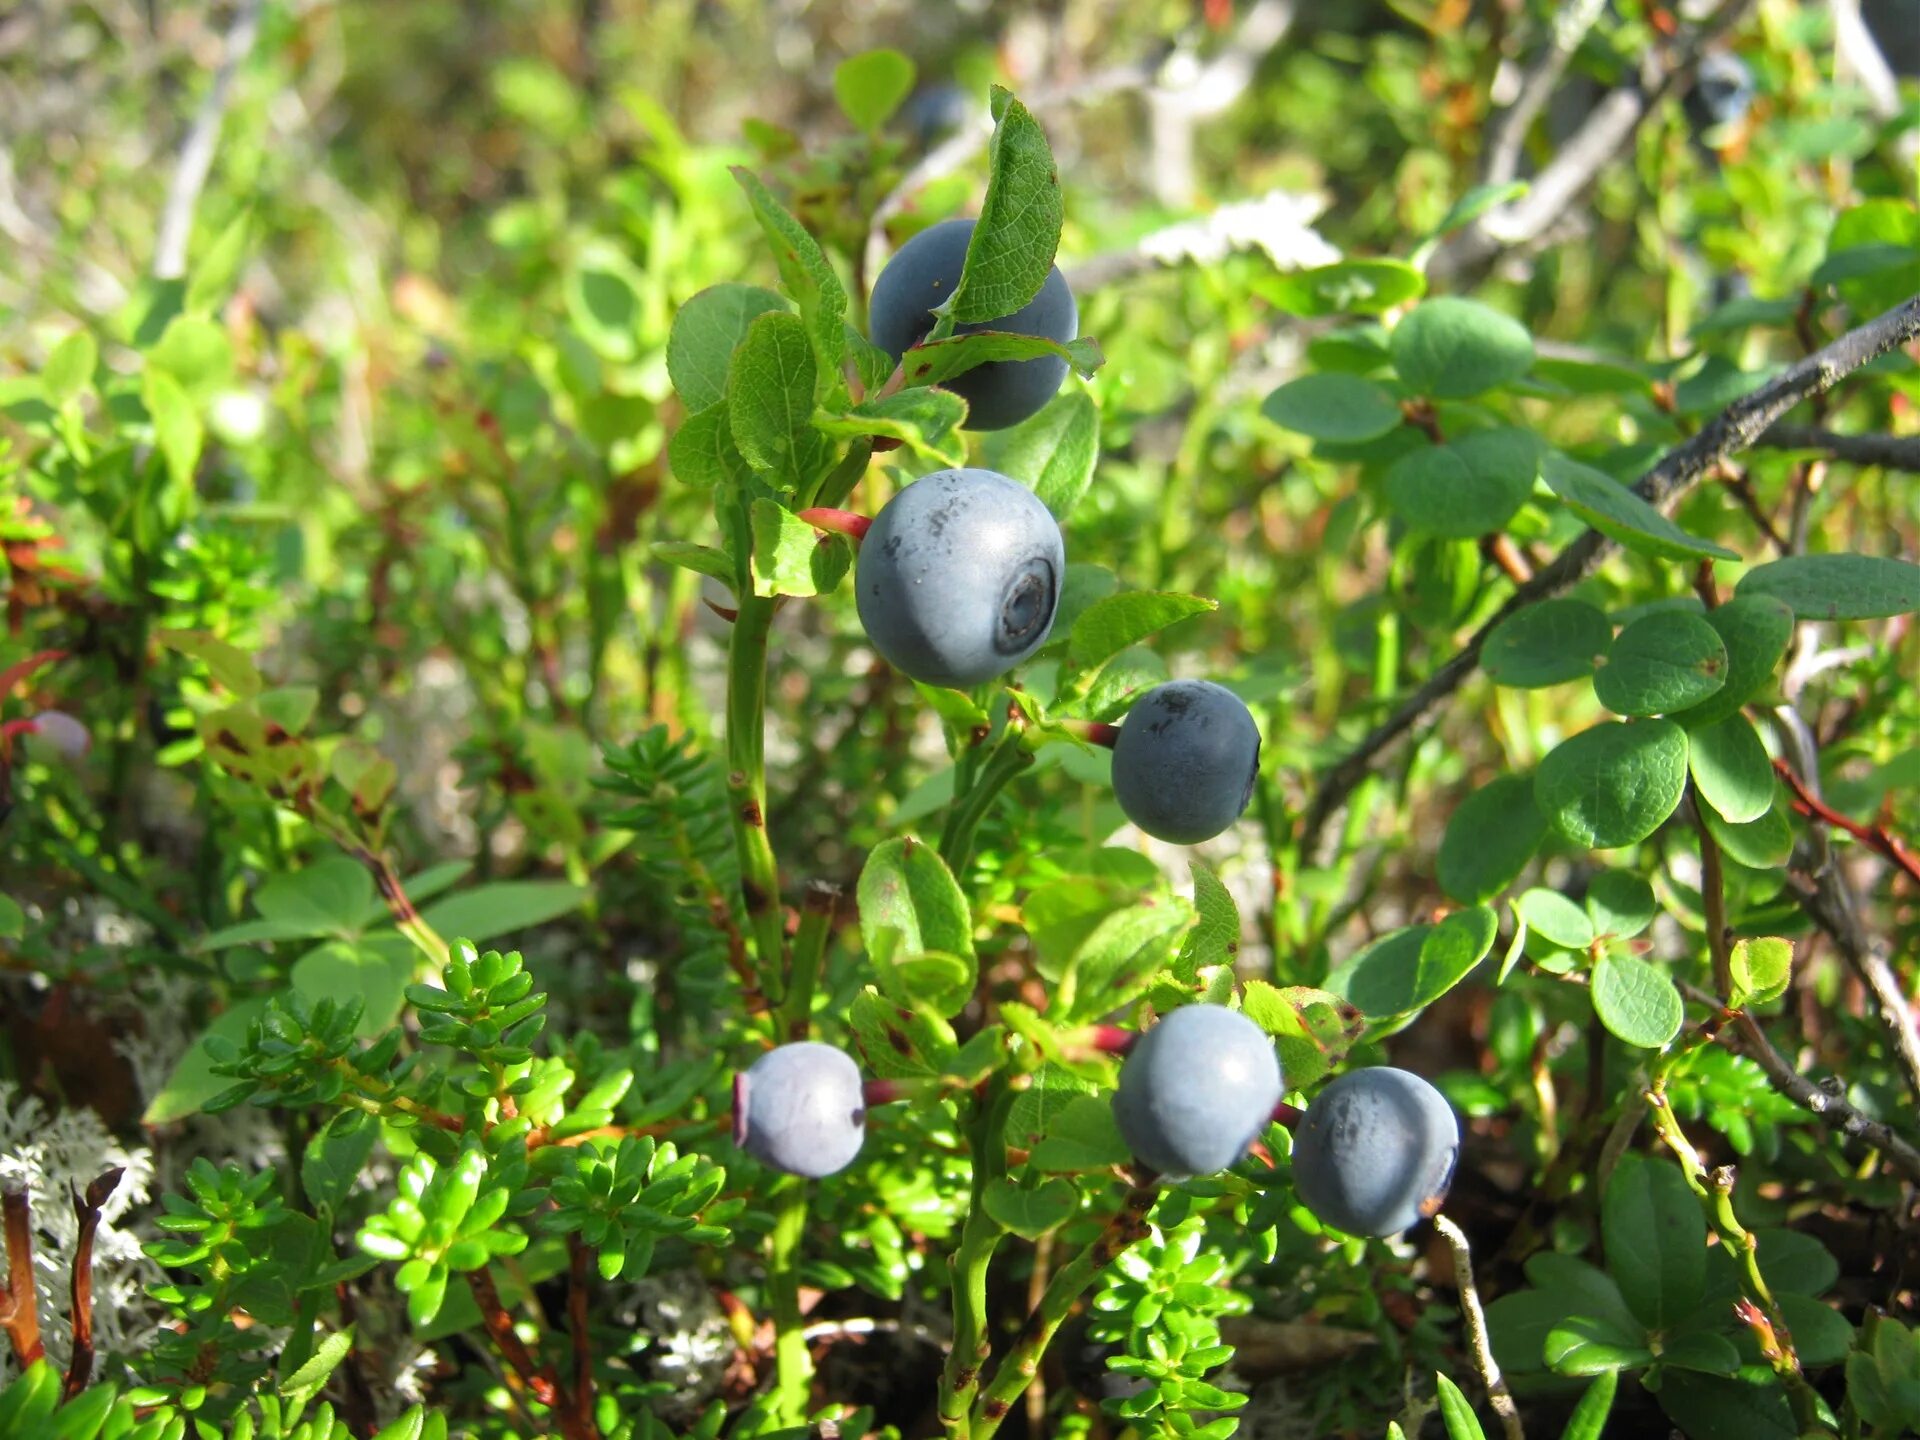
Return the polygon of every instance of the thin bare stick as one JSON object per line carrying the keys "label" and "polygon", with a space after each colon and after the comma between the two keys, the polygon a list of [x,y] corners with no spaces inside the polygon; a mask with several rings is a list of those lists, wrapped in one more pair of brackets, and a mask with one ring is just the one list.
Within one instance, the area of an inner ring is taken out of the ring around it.
{"label": "thin bare stick", "polygon": [[1529,68],[1512,103],[1496,118],[1482,174],[1485,184],[1505,185],[1516,177],[1527,133],[1552,94],[1575,50],[1606,8],[1607,0],[1573,0],[1556,14],[1546,47]]}
{"label": "thin bare stick", "polygon": [[72,1342],[70,1362],[64,1380],[64,1396],[70,1399],[85,1389],[91,1377],[95,1355],[93,1339],[92,1253],[103,1207],[123,1177],[124,1167],[115,1167],[105,1172],[89,1184],[84,1195],[74,1194],[73,1201],[78,1227],[71,1276],[71,1314]]}
{"label": "thin bare stick", "polygon": [[[1682,444],[1672,449],[1633,486],[1635,493],[1652,504],[1664,505],[1683,495],[1728,456],[1748,448],[1783,415],[1810,396],[1824,393],[1853,371],[1920,335],[1920,296],[1916,296],[1789,367],[1768,384],[1735,402]],[[1522,588],[1390,716],[1320,778],[1303,816],[1299,849],[1304,861],[1314,863],[1325,825],[1368,772],[1376,756],[1421,723],[1477,669],[1481,649],[1492,630],[1511,614],[1563,591],[1593,572],[1614,550],[1614,542],[1591,529],[1566,548]]]}
{"label": "thin bare stick", "polygon": [[1754,0],[1726,0],[1709,19],[1675,45],[1650,51],[1638,76],[1605,95],[1551,161],[1532,180],[1525,195],[1493,209],[1443,242],[1428,264],[1429,274],[1438,281],[1451,281],[1485,266],[1504,252],[1539,239],[1562,218],[1608,162],[1625,147],[1642,121],[1658,103],[1688,82],[1705,51],[1750,8]]}
{"label": "thin bare stick", "polygon": [[229,102],[235,73],[251,51],[257,38],[263,0],[242,0],[225,37],[223,59],[193,121],[178,158],[159,226],[152,268],[155,279],[177,279],[185,273],[187,250],[197,203],[210,172]]}
{"label": "thin bare stick", "polygon": [[1452,1253],[1456,1283],[1469,1344],[1478,1372],[1501,1423],[1506,1440],[1524,1440],[1524,1431],[1517,1407],[1492,1352],[1483,1309],[1475,1284],[1469,1242],[1463,1231],[1446,1215],[1434,1216],[1435,1227],[1448,1243]]}
{"label": "thin bare stick", "polygon": [[1832,458],[1851,464],[1878,467],[1920,473],[1920,436],[1864,435],[1843,434],[1812,426],[1774,425],[1758,439],[1757,446],[1770,449],[1822,451]]}

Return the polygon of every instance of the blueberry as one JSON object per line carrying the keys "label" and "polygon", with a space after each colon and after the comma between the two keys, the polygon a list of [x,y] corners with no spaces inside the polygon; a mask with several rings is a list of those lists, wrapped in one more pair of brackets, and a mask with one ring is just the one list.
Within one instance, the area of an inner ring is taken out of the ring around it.
{"label": "blueberry", "polygon": [[1460,1142],[1459,1122],[1445,1098],[1426,1080],[1397,1068],[1379,1067],[1350,1071],[1328,1084],[1309,1104],[1292,1137],[1294,1187],[1309,1210],[1321,1221],[1351,1235],[1394,1235],[1437,1213],[1452,1180]]}
{"label": "blueberry", "polygon": [[932,85],[917,92],[902,107],[901,120],[917,145],[923,148],[930,148],[986,114],[973,93],[951,82]]}
{"label": "blueberry", "polygon": [[882,508],[861,543],[857,562],[856,595],[859,617],[873,645],[897,670],[928,684],[966,688],[994,679],[1020,663],[1045,641],[1054,619],[1065,562],[1062,535],[1044,504],[1029,489],[993,471],[972,468],[935,472],[904,488]]}
{"label": "blueberry", "polygon": [[1864,0],[1861,13],[1866,26],[1895,75],[1911,78],[1920,77],[1920,0]]}
{"label": "blueberry", "polygon": [[1281,1069],[1271,1041],[1257,1025],[1238,1012],[1213,1004],[1197,1004],[1173,1010],[1145,1033],[1125,1058],[1112,1110],[1125,1144],[1140,1163],[1171,1177],[1210,1174],[1235,1164],[1265,1127],[1283,1092]]}
{"label": "blueberry", "polygon": [[1682,105],[1697,132],[1737,124],[1746,118],[1755,96],[1754,76],[1746,63],[1730,51],[1716,50],[1707,53],[1700,63],[1693,86]]}
{"label": "blueberry", "polygon": [[1207,681],[1174,681],[1157,686],[1133,705],[1114,745],[1112,772],[1115,797],[1130,820],[1147,834],[1172,843],[1195,844],[1222,833],[1243,813],[1251,799],[1258,769],[1261,736],[1246,705],[1226,688]]}
{"label": "blueberry", "polygon": [[841,1049],[814,1041],[783,1045],[764,1054],[734,1081],[734,1143],[775,1169],[812,1178],[834,1174],[854,1162],[864,1140],[866,1111],[862,1080],[855,1062]]}
{"label": "blueberry", "polygon": [[83,724],[72,716],[58,710],[47,710],[33,717],[29,732],[66,760],[76,762],[85,757],[91,747],[91,735]]}
{"label": "blueberry", "polygon": [[[870,326],[872,341],[898,360],[907,349],[923,340],[934,324],[933,308],[944,303],[959,282],[975,221],[957,218],[934,225],[905,243],[882,270],[871,293]],[[1010,427],[1040,411],[1059,389],[1067,374],[1067,361],[1054,355],[1025,360],[988,362],[942,383],[944,387],[968,401],[967,429],[992,430]],[[1044,337],[1064,344],[1077,336],[1078,315],[1073,295],[1057,266],[1052,269],[1037,296],[1019,310],[993,321],[957,326],[955,334],[997,331]]]}

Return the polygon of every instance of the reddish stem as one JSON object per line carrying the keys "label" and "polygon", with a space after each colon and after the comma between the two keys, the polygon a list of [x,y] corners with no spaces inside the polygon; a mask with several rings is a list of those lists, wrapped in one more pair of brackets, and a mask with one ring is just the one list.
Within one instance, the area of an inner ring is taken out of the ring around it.
{"label": "reddish stem", "polygon": [[27,1193],[22,1190],[8,1192],[0,1197],[0,1213],[3,1217],[7,1263],[7,1279],[4,1289],[0,1289],[0,1327],[6,1330],[18,1366],[24,1370],[44,1355],[38,1324],[36,1294],[32,1275],[30,1211]]}
{"label": "reddish stem", "polygon": [[6,695],[18,683],[41,667],[67,657],[68,651],[61,649],[50,649],[39,652],[0,671],[0,696]]}
{"label": "reddish stem", "polygon": [[798,518],[817,529],[827,532],[845,535],[857,542],[865,537],[873,522],[871,517],[848,511],[827,507],[815,507],[798,512]]}
{"label": "reddish stem", "polygon": [[1283,1101],[1276,1104],[1270,1118],[1273,1123],[1279,1124],[1290,1131],[1296,1128],[1305,1113],[1303,1109]]}
{"label": "reddish stem", "polygon": [[1139,1032],[1126,1030],[1113,1026],[1101,1024],[1090,1027],[1092,1048],[1102,1053],[1122,1055],[1127,1054],[1140,1038]]}
{"label": "reddish stem", "polygon": [[1831,809],[1794,772],[1785,760],[1775,759],[1773,767],[1794,794],[1794,810],[1805,816],[1816,817],[1848,833],[1891,862],[1915,883],[1920,885],[1920,859],[1895,835],[1883,826],[1865,826]]}
{"label": "reddish stem", "polygon": [[85,1389],[91,1377],[95,1355],[93,1340],[92,1253],[102,1208],[124,1175],[122,1166],[107,1171],[90,1183],[83,1196],[75,1194],[73,1202],[79,1226],[71,1271],[71,1310],[72,1342],[70,1363],[65,1377],[63,1394],[69,1400]]}

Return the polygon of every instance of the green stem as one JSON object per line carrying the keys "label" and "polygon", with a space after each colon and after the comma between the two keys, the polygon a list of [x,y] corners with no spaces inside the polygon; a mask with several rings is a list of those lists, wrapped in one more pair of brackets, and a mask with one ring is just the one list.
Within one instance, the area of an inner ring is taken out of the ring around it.
{"label": "green stem", "polygon": [[990,1351],[986,1330],[988,1321],[987,1282],[990,1262],[1003,1231],[985,1210],[984,1195],[991,1184],[1006,1173],[1004,1130],[1014,1097],[1003,1076],[996,1073],[985,1095],[976,1104],[976,1122],[971,1131],[972,1180],[969,1205],[960,1241],[950,1260],[954,1337],[940,1381],[939,1416],[950,1435],[962,1440],[968,1435],[968,1409]]}
{"label": "green stem", "polygon": [[1147,1233],[1146,1218],[1159,1192],[1148,1186],[1133,1186],[1125,1197],[1120,1210],[1091,1244],[1053,1278],[1015,1343],[973,1409],[967,1440],[989,1440],[1036,1375],[1046,1348],[1082,1293],[1112,1261]]}
{"label": "green stem", "polygon": [[1010,727],[988,758],[970,788],[962,795],[957,795],[949,810],[939,847],[942,857],[956,878],[965,876],[969,867],[977,829],[1005,786],[1017,775],[1033,763],[1033,754],[1026,746],[1022,729]]}
{"label": "green stem", "polygon": [[846,500],[867,470],[872,454],[872,440],[863,438],[854,443],[838,465],[823,478],[811,496],[807,497],[807,504],[795,508],[824,507],[836,507]]}
{"label": "green stem", "polygon": [[729,650],[726,742],[730,815],[740,861],[742,890],[763,993],[775,999],[785,994],[784,945],[777,866],[767,827],[764,746],[767,653],[774,603],[770,597],[741,595]]}
{"label": "green stem", "polygon": [[775,1219],[769,1242],[768,1294],[775,1330],[776,1382],[770,1397],[777,1421],[791,1423],[804,1422],[812,1373],[811,1357],[805,1339],[799,1304],[799,1253],[806,1224],[808,1197],[806,1182],[796,1177],[789,1179],[775,1196]]}
{"label": "green stem", "polygon": [[789,1040],[805,1040],[809,1035],[812,1003],[840,896],[839,888],[822,882],[809,884],[793,946],[790,984],[779,1008],[777,1023],[779,1032]]}

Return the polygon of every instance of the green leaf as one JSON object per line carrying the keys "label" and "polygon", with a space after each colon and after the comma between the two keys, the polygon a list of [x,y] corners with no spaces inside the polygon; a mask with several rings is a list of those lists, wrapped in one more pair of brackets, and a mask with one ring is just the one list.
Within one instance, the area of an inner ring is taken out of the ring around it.
{"label": "green leaf", "polygon": [[[113,1438],[124,1434],[133,1426],[132,1410],[121,1398],[118,1386],[112,1380],[93,1384],[63,1404],[53,1416],[51,1428],[43,1432],[45,1440],[96,1440],[108,1423],[110,1415],[114,1416]],[[17,1428],[8,1428],[4,1421],[0,1419],[0,1434],[25,1434]],[[114,1415],[117,1405],[120,1413]]]}
{"label": "green leaf", "polygon": [[1035,1169],[1046,1172],[1073,1172],[1099,1170],[1130,1162],[1131,1156],[1112,1117],[1110,1095],[1078,1095],[1069,1100],[1057,1113],[1044,1138],[1030,1151],[1030,1162]]}
{"label": "green leaf", "polygon": [[1668,713],[1690,707],[1714,693],[1724,684],[1728,659],[1723,640],[1701,615],[1676,609],[1649,614],[1627,626],[1614,640],[1604,663],[1594,678],[1595,695],[1604,706],[1622,716],[1644,716]]}
{"label": "green leaf", "polygon": [[1194,981],[1202,968],[1231,963],[1240,946],[1241,922],[1238,906],[1231,893],[1213,871],[1198,861],[1189,862],[1194,884],[1194,905],[1198,920],[1186,936],[1174,967],[1177,975],[1184,980]]}
{"label": "green leaf", "polygon": [[1444,538],[1469,539],[1503,530],[1530,496],[1539,471],[1539,446],[1530,431],[1507,427],[1470,433],[1455,442],[1413,450],[1390,466],[1381,482],[1386,504],[1414,530]]}
{"label": "green leaf", "polygon": [[149,368],[143,376],[143,398],[153,425],[155,442],[165,460],[174,483],[184,488],[192,485],[204,439],[204,428],[199,415],[186,391],[170,372],[160,368]]}
{"label": "green leaf", "polygon": [[1720,636],[1728,654],[1724,686],[1704,701],[1671,717],[1690,729],[1730,717],[1766,686],[1791,641],[1794,621],[1790,607],[1775,596],[1754,594],[1740,595],[1705,614],[1706,621]]}
{"label": "green leaf", "polygon": [[303,1190],[310,1204],[317,1209],[337,1213],[366,1167],[379,1133],[377,1125],[364,1123],[345,1131],[337,1121],[324,1128],[309,1141],[303,1154],[300,1173]]}
{"label": "green leaf", "polygon": [[901,390],[883,398],[865,401],[841,415],[816,412],[813,423],[821,433],[838,438],[881,436],[900,441],[925,458],[948,468],[965,464],[966,444],[958,430],[968,414],[965,400],[950,391],[921,387]]}
{"label": "green leaf", "polygon": [[206,632],[189,630],[157,629],[151,633],[155,641],[201,662],[216,682],[243,699],[255,697],[263,687],[262,679],[251,658],[235,646]]}
{"label": "green leaf", "polygon": [[1087,693],[1084,708],[1087,718],[1110,723],[1118,722],[1144,693],[1171,678],[1166,662],[1154,651],[1144,646],[1133,646],[1122,651],[1104,665]]}
{"label": "green leaf", "polygon": [[1467,225],[1497,207],[1508,203],[1524,195],[1530,187],[1523,180],[1501,183],[1480,184],[1472,187],[1453,203],[1432,232],[1432,239],[1442,237]]}
{"label": "green leaf", "polygon": [[1099,455],[1100,412],[1092,396],[1082,389],[1065,389],[1033,418],[1007,430],[990,433],[986,447],[989,466],[1031,488],[1057,520],[1064,522],[1090,486]]}
{"label": "green leaf", "polygon": [[[971,916],[965,896],[944,861],[933,848],[911,837],[883,841],[871,851],[858,881],[857,896],[862,937],[870,953],[880,951],[891,942],[905,953],[937,951],[971,958],[974,954]],[[882,932],[890,929],[898,939],[889,942],[882,939]]]}
{"label": "green leaf", "polygon": [[1471,1406],[1457,1385],[1444,1374],[1436,1374],[1440,1415],[1449,1440],[1486,1440],[1485,1433],[1474,1414]]}
{"label": "green leaf", "polygon": [[1069,657],[1075,669],[1084,671],[1097,667],[1121,651],[1182,620],[1218,609],[1215,601],[1191,595],[1133,590],[1093,602],[1073,623],[1069,637]]}
{"label": "green leaf", "polygon": [[875,49],[850,57],[835,68],[832,79],[835,96],[843,112],[857,127],[871,135],[879,132],[912,90],[917,68],[908,57],[893,49]]}
{"label": "green leaf", "polygon": [[1021,102],[1005,89],[995,86],[990,105],[996,123],[988,154],[990,170],[986,195],[971,238],[961,279],[945,308],[959,325],[982,324],[1015,314],[1037,296],[1053,266],[1064,214],[1059,174],[1042,129]]}
{"label": "green leaf", "polygon": [[1548,825],[1534,800],[1532,776],[1502,775],[1471,790],[1455,809],[1441,841],[1436,860],[1436,879],[1449,897],[1466,904],[1482,904],[1501,892],[1519,876],[1546,836]]}
{"label": "green leaf", "polygon": [[1069,1182],[1056,1178],[1028,1188],[1002,1176],[990,1183],[983,1197],[986,1212],[1003,1228],[1032,1241],[1053,1230],[1073,1216],[1079,1208],[1077,1192]]}
{"label": "green leaf", "polygon": [[289,1401],[296,1410],[309,1402],[319,1394],[330,1377],[352,1349],[354,1326],[350,1325],[327,1336],[319,1342],[310,1358],[291,1375],[282,1379],[277,1388],[280,1395]]}
{"label": "green leaf", "polygon": [[1593,849],[1609,849],[1634,844],[1650,836],[1676,808],[1684,791],[1687,760],[1687,733],[1669,720],[1652,720],[1633,723],[1602,723],[1563,742],[1543,759],[1535,778],[1535,799],[1551,825],[1567,839]]}
{"label": "green leaf", "polygon": [[1605,1370],[1584,1391],[1561,1434],[1561,1440],[1603,1440],[1608,1420],[1618,1387],[1618,1370]]}
{"label": "green leaf", "polygon": [[1752,1004],[1764,1004],[1780,997],[1785,991],[1791,979],[1793,948],[1789,940],[1777,936],[1737,940],[1730,955],[1730,967],[1734,988],[1733,1005],[1737,1008]]}
{"label": "green leaf", "polygon": [[1630,489],[1599,470],[1580,464],[1557,452],[1548,452],[1542,462],[1542,477],[1565,504],[1591,526],[1635,552],[1662,559],[1689,560],[1706,557],[1738,560],[1738,553],[1716,543],[1686,533]]}
{"label": "green leaf", "polygon": [[198,1112],[205,1103],[233,1086],[233,1077],[214,1074],[212,1067],[216,1062],[205,1046],[209,1037],[239,1045],[245,1041],[250,1024],[267,1009],[267,998],[255,995],[237,1001],[212,1021],[183,1053],[165,1083],[149,1103],[141,1122],[149,1127],[167,1124]]}
{"label": "green leaf", "polygon": [[1263,402],[1262,413],[1280,427],[1320,440],[1350,443],[1373,439],[1404,423],[1399,401],[1385,387],[1356,376],[1330,372],[1303,375],[1273,390]]}
{"label": "green leaf", "polygon": [[1745,717],[1737,714],[1726,719],[1689,730],[1689,769],[1701,794],[1722,817],[1736,824],[1757,820],[1771,808],[1777,786],[1775,773],[1759,735]]}
{"label": "green leaf", "polygon": [[572,328],[596,354],[617,364],[626,364],[638,357],[643,319],[642,293],[648,288],[644,277],[618,248],[608,241],[593,241],[584,246],[565,276],[563,297]]}
{"label": "green leaf", "polygon": [[166,370],[174,377],[197,407],[207,404],[216,394],[231,384],[234,361],[233,346],[224,327],[204,316],[183,315],[173,320],[154,347],[147,353],[147,364]]}
{"label": "green leaf", "polygon": [[1278,987],[1253,978],[1243,984],[1242,1012],[1274,1039],[1288,1089],[1300,1089],[1313,1084],[1337,1066],[1360,1038],[1366,1023],[1358,1008],[1330,991],[1306,987]]}
{"label": "green leaf", "polygon": [[1539,934],[1553,944],[1569,950],[1582,950],[1592,943],[1594,936],[1591,920],[1585,910],[1559,891],[1543,888],[1532,888],[1518,898],[1515,908],[1530,930]]}
{"label": "green leaf", "polygon": [[1860,320],[1892,308],[1920,290],[1920,213],[1910,199],[1889,197],[1869,200],[1842,212],[1835,220],[1828,244],[1829,260],[1820,269],[1825,273],[1841,257],[1865,252],[1885,257],[1872,264],[1858,267],[1853,277],[1835,276],[1839,293]]}
{"label": "green leaf", "polygon": [[15,938],[25,934],[26,918],[25,913],[18,903],[4,894],[0,894],[0,938]]}
{"label": "green leaf", "polygon": [[1832,621],[1883,618],[1920,610],[1920,565],[1898,559],[1852,554],[1793,555],[1751,568],[1737,585],[1737,596],[1771,595],[1788,604],[1798,619]]}
{"label": "green leaf", "polygon": [[81,330],[68,334],[50,352],[41,373],[42,383],[47,403],[57,409],[76,398],[89,387],[98,362],[98,345],[91,333]]}
{"label": "green leaf", "polygon": [[243,267],[252,238],[252,211],[243,209],[225,227],[192,267],[184,298],[184,309],[191,314],[209,314],[223,305],[232,292]]}
{"label": "green leaf", "polygon": [[1426,276],[1413,266],[1395,259],[1366,259],[1345,261],[1255,279],[1254,287],[1261,296],[1286,313],[1304,317],[1320,317],[1351,314],[1381,314],[1422,296],[1426,289]]}
{"label": "green leaf", "polygon": [[405,989],[420,959],[411,942],[391,935],[383,938],[391,943],[356,944],[342,941],[326,943],[299,957],[288,975],[293,987],[314,1002],[329,997],[341,1003],[356,999],[364,1006],[355,1033],[367,1039],[389,1030],[400,1014]]}
{"label": "green leaf", "polygon": [[1078,338],[1063,345],[1042,337],[995,331],[975,331],[937,341],[924,342],[908,349],[900,361],[905,386],[937,386],[957,375],[987,363],[1051,356],[1067,360],[1072,369],[1089,376],[1105,362],[1099,346],[1092,339]]}
{"label": "green leaf", "polygon": [[773,252],[785,290],[795,301],[815,350],[818,376],[827,389],[837,382],[840,362],[847,344],[844,322],[848,301],[843,285],[818,242],[774,197],[756,175],[742,167],[732,167],[732,174],[747,194],[751,208]]}
{"label": "green leaf", "polygon": [[1707,1228],[1700,1201],[1689,1188],[1676,1163],[1629,1153],[1619,1159],[1602,1198],[1602,1230],[1608,1269],[1636,1318],[1651,1330],[1666,1329],[1681,1320],[1700,1302],[1706,1280]]}
{"label": "green leaf", "polygon": [[1773,870],[1785,865],[1792,852],[1793,832],[1776,790],[1776,803],[1759,819],[1743,824],[1728,821],[1704,802],[1699,810],[1711,835],[1727,856],[1747,867],[1760,870]]}
{"label": "green leaf", "polygon": [[726,484],[743,485],[752,472],[734,441],[728,404],[722,401],[687,417],[673,436],[668,449],[669,466],[683,484],[704,489]]}
{"label": "green leaf", "polygon": [[727,406],[732,435],[741,455],[757,470],[774,473],[794,484],[809,477],[824,459],[825,443],[811,425],[816,377],[815,353],[800,318],[782,310],[758,315],[734,353],[727,381]]}
{"label": "green leaf", "polygon": [[726,397],[726,384],[733,353],[745,337],[752,322],[762,314],[788,310],[788,300],[773,291],[739,283],[722,283],[698,292],[677,311],[669,334],[666,361],[671,382],[689,412],[700,412],[720,403]]}
{"label": "green leaf", "polygon": [[1658,908],[1651,885],[1639,875],[1619,870],[1608,870],[1595,875],[1589,883],[1584,903],[1595,938],[1628,939],[1645,930],[1655,918]]}
{"label": "green leaf", "polygon": [[1477,302],[1455,297],[1429,298],[1406,315],[1391,333],[1391,353],[1396,372],[1414,391],[1440,399],[1466,399],[1524,376],[1534,360],[1533,341],[1526,328],[1511,318]]}
{"label": "green leaf", "polygon": [[1537,602],[1503,619],[1487,637],[1481,652],[1481,666],[1497,684],[1514,688],[1539,688],[1591,676],[1610,646],[1613,630],[1605,614],[1596,607],[1577,599],[1557,598]]}
{"label": "green leaf", "polygon": [[1663,1377],[1658,1397],[1662,1408],[1682,1433],[1692,1440],[1795,1440],[1801,1433],[1782,1388],[1776,1383],[1756,1384],[1746,1380],[1678,1370]]}
{"label": "green leaf", "polygon": [[1609,949],[1594,965],[1591,984],[1593,1006],[1604,1027],[1627,1044],[1646,1049],[1660,1049],[1674,1038],[1684,1020],[1684,1003],[1670,976],[1662,967],[1625,953]]}
{"label": "green leaf", "polygon": [[1776,1300],[1793,1338],[1795,1351],[1803,1365],[1810,1368],[1838,1363],[1846,1357],[1854,1343],[1855,1329],[1846,1317],[1822,1301],[1802,1294],[1786,1292],[1777,1295]]}
{"label": "green leaf", "polygon": [[688,542],[654,542],[650,547],[651,556],[663,563],[703,574],[730,585],[736,577],[732,558],[723,551],[712,547]]}
{"label": "green leaf", "polygon": [[821,533],[773,499],[753,499],[750,509],[753,550],[752,568],[754,593],[762,597],[777,595],[808,596],[830,593],[845,575],[853,557],[845,537]]}
{"label": "green leaf", "polygon": [[590,893],[586,888],[559,881],[507,881],[487,884],[449,897],[423,909],[422,918],[438,935],[463,938],[477,944],[519,931],[535,928],[581,907]]}
{"label": "green leaf", "polygon": [[1426,1007],[1460,982],[1488,954],[1498,930],[1497,916],[1486,906],[1477,906],[1451,914],[1435,924],[1410,927],[1372,944],[1327,982],[1329,988],[1374,1018],[1400,1015]]}
{"label": "green leaf", "polygon": [[358,863],[341,855],[327,856],[298,871],[275,876],[264,882],[254,896],[254,906],[265,920],[281,926],[299,927],[296,933],[308,936],[353,935],[360,929],[360,918],[374,901],[374,885],[367,871]]}

